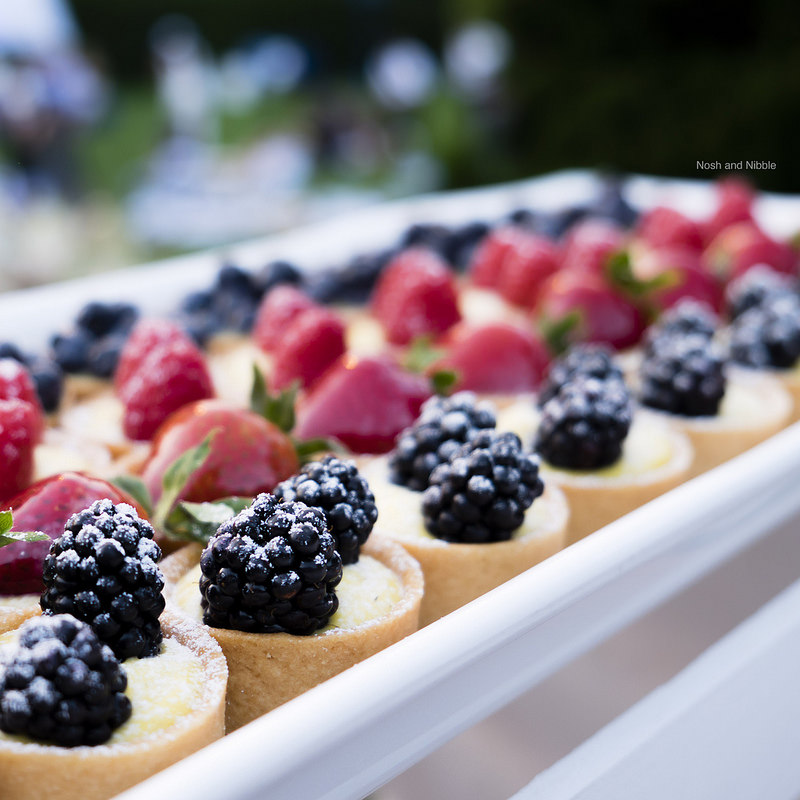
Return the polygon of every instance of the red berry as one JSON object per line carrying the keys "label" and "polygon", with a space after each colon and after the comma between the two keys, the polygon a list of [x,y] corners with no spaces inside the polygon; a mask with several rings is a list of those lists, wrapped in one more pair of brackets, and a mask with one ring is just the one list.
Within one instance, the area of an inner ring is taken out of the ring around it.
{"label": "red berry", "polygon": [[413,422],[419,414],[421,405],[431,394],[427,378],[406,371],[387,358],[365,358],[358,360],[347,356],[328,371],[307,396],[299,409],[294,433],[301,438],[334,437],[356,453],[385,453],[392,448],[396,436]]}
{"label": "red berry", "polygon": [[140,370],[142,364],[152,351],[161,346],[176,343],[191,343],[191,340],[177,324],[164,320],[143,320],[135,326],[125,344],[121,353],[114,377],[115,392],[124,399],[126,386],[131,377]]}
{"label": "red berry", "polygon": [[625,235],[620,229],[609,223],[597,220],[590,220],[579,223],[572,228],[566,239],[561,269],[591,273],[597,275],[604,275],[609,256],[625,247]]}
{"label": "red berry", "polygon": [[558,271],[560,260],[560,251],[552,241],[544,237],[528,233],[522,233],[512,245],[505,258],[499,278],[498,291],[509,303],[528,309],[535,309],[542,286],[548,277]]}
{"label": "red berry", "polygon": [[717,186],[718,205],[714,213],[702,226],[705,243],[709,243],[721,232],[726,228],[737,223],[753,221],[752,208],[755,198],[755,193],[752,187],[741,179],[731,178],[719,182]]}
{"label": "red berry", "polygon": [[531,392],[537,389],[549,362],[549,357],[545,344],[531,332],[507,323],[494,323],[475,328],[460,325],[447,336],[449,347],[447,354],[433,365],[431,372],[452,368],[458,375],[457,388],[482,393],[508,394],[518,392]]}
{"label": "red berry", "polygon": [[254,339],[259,346],[266,351],[270,351],[278,345],[292,320],[305,311],[319,307],[313,300],[300,290],[290,285],[278,285],[265,296],[259,307],[252,334]]}
{"label": "red berry", "polygon": [[639,340],[644,330],[644,319],[638,308],[627,299],[610,288],[598,275],[563,270],[550,279],[544,289],[539,308],[544,319],[550,322],[560,321],[569,315],[576,315],[577,325],[571,337],[575,341],[584,341],[594,343],[606,343],[617,349],[622,349],[635,345]]}
{"label": "red berry", "polygon": [[385,269],[372,295],[372,312],[384,326],[390,343],[403,345],[422,335],[439,336],[460,320],[455,279],[454,275],[444,262],[432,252],[424,249],[409,249],[396,256]]}
{"label": "red berry", "polygon": [[126,436],[135,440],[146,440],[152,438],[160,424],[175,411],[191,402],[212,397],[214,393],[211,378],[202,352],[192,342],[176,342],[155,348],[141,363],[136,373],[132,375],[125,386],[123,428]]}
{"label": "red berry", "polygon": [[5,400],[17,399],[30,404],[34,410],[37,418],[36,441],[40,441],[44,426],[43,412],[33,380],[27,368],[13,358],[0,359],[0,399]]}
{"label": "red berry", "polygon": [[734,279],[742,275],[757,264],[764,264],[781,273],[795,274],[797,262],[797,254],[789,244],[772,239],[753,222],[740,222],[727,227],[717,235],[703,254],[705,267],[711,272],[726,281]]}
{"label": "red berry", "polygon": [[678,247],[694,251],[702,250],[704,242],[701,225],[688,217],[673,209],[661,206],[655,208],[643,215],[638,226],[637,235],[653,248],[668,248]]}
{"label": "red berry", "polygon": [[280,389],[299,379],[301,386],[307,388],[314,384],[331,365],[345,353],[345,326],[338,315],[327,309],[321,307],[308,310],[293,319],[274,351],[272,382],[274,387]]}
{"label": "red berry", "polygon": [[0,400],[0,460],[0,501],[4,501],[18,493],[30,484],[33,476],[33,465],[34,447],[41,429],[41,415],[32,404],[19,399]]}
{"label": "red berry", "polygon": [[520,228],[510,226],[494,230],[485,237],[476,249],[469,268],[469,274],[472,281],[476,286],[488,288],[495,288],[499,285],[501,273],[507,256],[526,235]]}
{"label": "red berry", "polygon": [[[73,472],[66,472],[40,480],[7,502],[13,513],[15,531],[39,531],[47,534],[53,540],[63,534],[65,525],[70,516],[88,507],[95,500],[109,498],[115,503],[125,502],[134,506],[140,516],[146,519],[146,513],[132,498],[106,481]],[[50,546],[50,541],[16,543],[0,549],[0,595],[9,595],[42,592],[42,564]]]}
{"label": "red berry", "polygon": [[231,495],[250,496],[270,491],[281,481],[296,473],[300,466],[292,440],[276,426],[255,412],[230,406],[220,400],[205,400],[185,407],[170,417],[159,430],[154,440],[152,454],[143,471],[142,477],[155,501],[161,496],[164,473],[177,458],[188,450],[201,444],[211,431],[216,431],[210,443],[210,452],[206,460],[186,484],[180,499],[196,502],[210,501]]}
{"label": "red berry", "polygon": [[720,282],[702,266],[701,257],[696,251],[675,247],[648,252],[636,259],[634,266],[636,277],[642,280],[650,280],[666,273],[676,280],[668,286],[654,291],[647,298],[661,311],[671,307],[685,298],[690,298],[707,305],[719,313],[723,303],[723,288]]}

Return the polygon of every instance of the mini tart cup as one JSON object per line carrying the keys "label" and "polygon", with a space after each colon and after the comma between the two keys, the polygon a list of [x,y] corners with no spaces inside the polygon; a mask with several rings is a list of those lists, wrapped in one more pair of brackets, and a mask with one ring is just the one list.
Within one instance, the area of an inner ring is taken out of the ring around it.
{"label": "mini tart cup", "polygon": [[[742,370],[731,370],[728,383],[736,383],[754,394],[759,410],[758,418],[743,418],[721,416],[707,417],[685,417],[652,411],[666,421],[676,430],[688,436],[694,449],[695,455],[688,478],[695,477],[742,453],[777,433],[791,422],[793,405],[791,396],[780,380],[770,375]],[[796,388],[800,393],[800,374]]]}
{"label": "mini tart cup", "polygon": [[[286,633],[253,633],[203,626],[219,643],[228,662],[229,674],[226,714],[226,730],[233,731],[412,633],[418,629],[424,579],[419,566],[402,548],[372,535],[362,550],[363,554],[371,556],[393,571],[401,579],[403,596],[390,612],[352,629],[336,628],[308,636],[297,636]],[[166,558],[161,567],[167,581],[166,595],[170,604],[179,579],[198,564],[203,547],[194,543]],[[171,608],[181,614],[186,614],[180,606],[173,604]]]}
{"label": "mini tart cup", "polygon": [[0,741],[0,796],[5,800],[106,800],[222,737],[224,733],[224,710],[227,668],[221,649],[202,629],[166,611],[160,619],[164,633],[189,649],[200,659],[205,671],[202,706],[176,721],[174,725],[140,741],[71,748],[66,748],[29,742],[24,743]]}
{"label": "mini tart cup", "polygon": [[689,477],[693,458],[693,450],[688,438],[680,432],[668,428],[672,454],[668,462],[661,466],[638,474],[608,477],[588,472],[584,474],[551,470],[547,464],[542,463],[542,473],[545,480],[557,484],[567,497],[570,513],[567,529],[567,544],[572,544],[599,529],[684,482]]}
{"label": "mini tart cup", "polygon": [[[392,524],[381,528],[381,513],[385,524],[390,510],[381,508],[380,493],[376,493],[379,504],[379,522],[373,536],[395,541],[411,554],[421,565],[425,583],[420,622],[424,626],[468,603],[556,553],[565,546],[568,521],[571,512],[563,492],[545,480],[544,496],[533,501],[533,507],[546,500],[549,511],[546,518],[536,529],[506,541],[477,544],[453,543],[429,535],[411,536],[399,535],[391,532],[401,524],[422,526],[421,501],[422,494],[398,487],[409,494],[409,504],[417,503],[404,519],[391,520]],[[388,458],[384,456],[361,459],[362,472],[374,489],[380,481],[389,482]]]}
{"label": "mini tart cup", "polygon": [[0,595],[0,634],[16,629],[27,619],[40,613],[39,595],[31,594],[5,597]]}

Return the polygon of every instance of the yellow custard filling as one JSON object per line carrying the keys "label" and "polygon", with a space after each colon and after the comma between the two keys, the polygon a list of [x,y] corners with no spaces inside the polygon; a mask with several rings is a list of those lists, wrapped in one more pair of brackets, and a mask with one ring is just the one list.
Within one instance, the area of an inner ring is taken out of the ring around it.
{"label": "yellow custard filling", "polygon": [[[637,412],[634,416],[632,425],[623,445],[622,457],[615,463],[605,468],[591,471],[592,476],[615,478],[640,475],[664,466],[670,461],[673,455],[672,439],[668,425],[650,414]],[[531,444],[540,419],[540,413],[532,399],[528,398],[511,404],[497,412],[497,429],[502,431],[511,430],[519,435],[524,444]],[[581,471],[559,469],[543,462],[543,467],[546,471],[556,475],[577,475],[588,474]]]}
{"label": "yellow custard filling", "polygon": [[[27,608],[34,604],[38,607],[39,595],[29,594],[24,595],[6,596],[0,596],[0,611],[7,610],[18,610]],[[2,637],[0,637],[0,642],[2,642]]]}
{"label": "yellow custard filling", "polygon": [[[126,693],[132,703],[132,713],[130,719],[116,730],[105,744],[110,745],[140,742],[167,730],[202,704],[206,675],[201,661],[191,650],[173,639],[164,639],[159,656],[141,659],[133,658],[122,662],[128,678]],[[19,631],[12,631],[0,636],[0,653],[14,645]],[[30,742],[29,737],[0,733],[0,741]]]}
{"label": "yellow custard filling", "polygon": [[[375,459],[365,466],[361,467],[361,473],[367,479],[375,497],[379,513],[379,527],[391,531],[392,537],[400,541],[418,541],[422,539],[441,541],[428,532],[424,524],[421,506],[422,494],[388,481],[387,459]],[[520,539],[530,535],[537,535],[546,528],[556,512],[551,495],[546,493],[534,501],[526,513],[523,525],[512,534],[512,539]]]}
{"label": "yellow custard filling", "polygon": [[[327,625],[318,632],[322,633],[337,629],[353,629],[389,613],[402,598],[403,594],[401,579],[390,569],[376,559],[362,554],[358,562],[344,567],[342,580],[335,590],[340,606]],[[179,579],[176,588],[175,599],[180,607],[198,621],[202,621],[201,597],[198,587],[201,571],[198,565]]]}

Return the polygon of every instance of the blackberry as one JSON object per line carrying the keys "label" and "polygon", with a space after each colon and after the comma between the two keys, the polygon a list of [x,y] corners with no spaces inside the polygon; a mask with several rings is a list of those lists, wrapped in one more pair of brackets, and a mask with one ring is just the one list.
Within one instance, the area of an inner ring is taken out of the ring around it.
{"label": "blackberry", "polygon": [[200,588],[204,622],[209,626],[253,632],[285,632],[305,636],[325,626],[338,607],[338,599],[334,591],[342,576],[342,561],[333,537],[327,530],[324,512],[299,502],[282,502],[274,495],[260,494],[249,507],[222,524],[202,554]]}
{"label": "blackberry", "polygon": [[718,326],[718,319],[716,315],[706,304],[690,299],[684,299],[664,313],[657,322],[647,332],[644,345],[645,355],[651,355],[662,341],[697,336],[712,340]]}
{"label": "blackberry", "polygon": [[116,369],[121,352],[127,340],[127,332],[111,333],[96,341],[90,346],[86,370],[96,377],[107,378],[112,377]]}
{"label": "blackberry", "polygon": [[448,541],[466,543],[484,543],[508,540],[523,523],[526,509],[544,492],[537,457],[523,452],[519,437],[512,432],[500,433],[489,429],[477,432],[469,441],[454,452],[448,462],[439,465],[431,475],[430,485],[422,495],[422,510],[426,528],[432,535]]}
{"label": "blackberry", "polygon": [[759,265],[750,269],[743,275],[730,284],[726,292],[726,301],[729,315],[732,320],[736,319],[749,309],[755,307],[762,307],[771,301],[787,294],[798,293],[798,283],[793,277],[780,273],[765,265]]}
{"label": "blackberry", "polygon": [[321,509],[325,516],[327,525],[334,538],[336,548],[341,556],[344,565],[358,562],[360,547],[365,543],[375,524],[378,514],[374,496],[365,478],[361,476],[354,462],[342,460],[330,454],[321,460],[305,464],[299,473],[277,485],[273,492],[276,497],[286,501],[296,501]]}
{"label": "blackberry", "polygon": [[110,648],[102,644],[90,626],[68,615],[30,619],[20,628],[18,645],[0,671],[0,730],[10,734],[25,735],[35,740],[66,747],[103,744],[131,716],[131,703],[124,693],[127,685],[126,673]]}
{"label": "blackberry", "polygon": [[570,383],[579,376],[592,377],[602,381],[614,380],[624,382],[622,370],[615,363],[611,350],[604,345],[590,344],[578,344],[571,347],[565,356],[552,363],[538,393],[537,402],[540,408],[558,393],[563,386]]}
{"label": "blackberry", "polygon": [[79,330],[69,334],[55,334],[51,340],[51,356],[63,371],[69,373],[75,373],[84,372],[87,367],[92,337],[85,331]]}
{"label": "blackberry", "polygon": [[623,443],[632,423],[632,408],[630,395],[621,381],[603,381],[590,377],[581,376],[566,385],[544,405],[533,448],[552,466],[577,470],[591,470],[611,465],[621,457]]}
{"label": "blackberry", "polygon": [[253,287],[259,299],[279,284],[302,285],[304,277],[300,270],[294,265],[286,261],[278,260],[267,264],[253,275]]}
{"label": "blackberry", "polygon": [[651,355],[642,362],[640,399],[643,405],[678,415],[693,417],[717,415],[726,387],[724,361],[710,340],[699,334],[680,339],[670,339],[659,344]]}
{"label": "blackberry", "polygon": [[50,413],[56,411],[60,403],[63,392],[64,376],[62,370],[55,361],[44,357],[37,357],[30,361],[29,367],[37,392],[40,401],[45,412]]}
{"label": "blackberry", "polygon": [[307,288],[308,294],[318,302],[325,303],[341,302],[364,303],[370,296],[384,267],[397,254],[394,248],[374,253],[358,255],[343,266],[326,270],[315,274],[310,278]]}
{"label": "blackberry", "polygon": [[790,295],[785,295],[767,302],[764,306],[751,307],[734,320],[730,329],[730,353],[733,361],[750,367],[761,368],[792,369],[800,359],[800,300]]}
{"label": "blackberry", "polygon": [[115,302],[109,303],[93,301],[83,307],[79,313],[76,320],[77,327],[86,332],[94,339],[100,339],[112,333],[123,334],[129,332],[137,320],[139,315],[137,307],[129,303],[121,302]]}
{"label": "blackberry", "polygon": [[422,491],[427,488],[430,475],[438,465],[447,461],[454,451],[470,437],[476,430],[494,428],[497,422],[491,404],[478,402],[474,394],[467,392],[459,392],[448,398],[433,397],[424,403],[420,415],[413,425],[398,436],[395,447],[389,457],[390,481],[416,491]]}
{"label": "blackberry", "polygon": [[45,588],[40,603],[45,614],[68,613],[90,624],[100,639],[108,644],[120,660],[157,655],[162,638],[162,632],[158,618],[165,606],[163,594],[164,580],[156,562],[161,558],[161,550],[153,540],[154,532],[150,524],[139,517],[133,507],[124,503],[115,505],[108,499],[102,499],[68,518],[63,535],[54,541],[44,562],[43,573]]}

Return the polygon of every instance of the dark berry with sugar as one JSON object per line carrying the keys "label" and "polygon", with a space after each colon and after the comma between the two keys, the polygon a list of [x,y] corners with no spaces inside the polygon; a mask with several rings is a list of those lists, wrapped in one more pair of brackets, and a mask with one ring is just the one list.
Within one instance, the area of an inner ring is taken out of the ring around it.
{"label": "dark berry with sugar", "polygon": [[427,488],[430,475],[438,465],[447,461],[455,450],[479,430],[496,427],[496,418],[492,405],[487,402],[480,402],[472,392],[459,392],[448,398],[435,396],[426,401],[417,420],[399,435],[394,449],[389,456],[390,480],[414,491],[422,491]]}
{"label": "dark berry with sugar", "polygon": [[643,405],[672,414],[691,417],[716,416],[726,389],[725,363],[724,359],[716,346],[701,334],[679,338],[662,340],[642,363],[640,374],[641,380],[640,399]]}
{"label": "dark berry with sugar", "polygon": [[611,349],[604,345],[592,344],[576,344],[571,347],[565,355],[551,364],[537,396],[537,402],[540,408],[558,393],[562,387],[579,377],[591,377],[601,381],[611,380],[624,382],[623,373],[615,361]]}
{"label": "dark berry with sugar", "polygon": [[44,614],[70,614],[90,624],[100,639],[110,646],[119,659],[154,656],[159,652],[162,636],[159,618],[165,606],[163,577],[157,565],[162,552],[154,540],[154,529],[129,505],[102,499],[68,519],[63,536],[54,541],[44,562],[43,575],[45,587],[40,603]]}
{"label": "dark berry with sugar", "polygon": [[131,717],[132,704],[124,693],[127,685],[127,675],[112,651],[100,641],[90,626],[66,614],[30,619],[20,629],[17,647],[11,652],[0,673],[0,730],[9,734],[26,736],[36,741],[65,747],[94,746],[108,741],[114,731]]}
{"label": "dark berry with sugar", "polygon": [[320,460],[305,464],[298,474],[278,484],[273,491],[275,496],[288,502],[297,501],[322,510],[325,515],[327,525],[335,540],[335,545],[341,556],[344,565],[358,562],[360,549],[366,541],[378,519],[378,511],[373,494],[366,479],[360,474],[354,462],[329,455]]}
{"label": "dark berry with sugar", "polygon": [[263,633],[285,632],[297,635],[308,635],[325,626],[339,606],[335,590],[342,577],[342,561],[333,537],[327,529],[324,511],[298,502],[283,502],[273,495],[260,494],[252,505],[222,524],[201,555],[200,564],[202,573],[199,585],[204,622],[212,627]]}
{"label": "dark berry with sugar", "polygon": [[447,541],[469,544],[480,544],[508,540],[523,523],[526,511],[545,488],[539,474],[538,457],[524,452],[519,438],[514,433],[501,433],[488,429],[479,431],[465,444],[460,446],[446,463],[440,464],[431,474],[429,486],[422,495],[422,509],[425,526],[432,535]]}
{"label": "dark berry with sugar", "polygon": [[623,444],[632,424],[632,406],[630,394],[621,381],[603,381],[593,377],[579,376],[573,381],[564,385],[557,394],[545,403],[533,447],[551,466],[574,470],[596,470],[611,465],[621,457]]}

